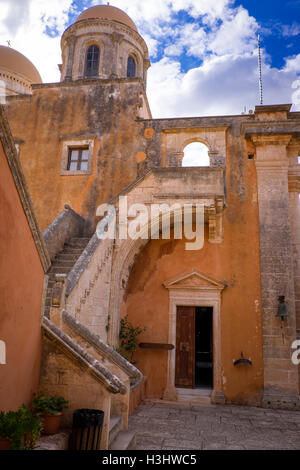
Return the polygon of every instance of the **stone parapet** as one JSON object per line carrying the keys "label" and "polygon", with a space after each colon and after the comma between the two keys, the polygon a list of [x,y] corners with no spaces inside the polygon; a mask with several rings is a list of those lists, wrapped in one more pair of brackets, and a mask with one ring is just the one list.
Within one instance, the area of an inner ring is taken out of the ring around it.
{"label": "stone parapet", "polygon": [[85,219],[79,215],[69,206],[65,204],[65,209],[60,213],[46,229],[43,233],[43,237],[49,253],[52,262],[55,257],[63,248],[65,243],[69,240],[74,237],[81,237],[83,233],[85,223]]}

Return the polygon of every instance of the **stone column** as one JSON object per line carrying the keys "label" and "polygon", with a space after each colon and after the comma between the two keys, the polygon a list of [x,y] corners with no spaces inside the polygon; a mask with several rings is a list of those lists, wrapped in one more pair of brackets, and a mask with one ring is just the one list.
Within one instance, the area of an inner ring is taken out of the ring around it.
{"label": "stone column", "polygon": [[[262,306],[263,347],[264,367],[264,394],[262,402],[263,406],[275,408],[294,408],[300,406],[299,397],[297,367],[291,362],[291,344],[296,338],[296,325],[292,247],[289,202],[287,146],[292,136],[286,135],[258,135],[251,137],[256,149],[256,168],[257,172],[260,239]],[[290,317],[283,321],[276,316],[278,305],[278,299],[279,295],[284,295]]]}
{"label": "stone column", "polygon": [[66,71],[64,79],[64,81],[70,81],[72,80],[74,57],[75,46],[76,36],[72,35],[71,36],[67,38],[66,43],[67,41],[68,53],[67,64]]}
{"label": "stone column", "polygon": [[124,37],[122,34],[117,33],[113,33],[112,36],[112,48],[113,56],[112,54],[111,73],[111,78],[118,78],[119,76],[118,70],[119,56],[119,46],[122,41]]}
{"label": "stone column", "polygon": [[[295,299],[296,321],[297,332],[300,332],[300,164],[299,167],[289,168],[289,198],[290,208],[291,230],[291,237],[293,254],[294,276]],[[297,155],[298,153],[298,147],[297,149]]]}

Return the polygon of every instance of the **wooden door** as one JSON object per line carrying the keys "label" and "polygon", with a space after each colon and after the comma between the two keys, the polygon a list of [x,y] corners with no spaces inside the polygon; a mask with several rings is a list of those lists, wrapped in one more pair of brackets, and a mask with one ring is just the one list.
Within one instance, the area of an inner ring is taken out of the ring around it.
{"label": "wooden door", "polygon": [[177,307],[176,351],[175,385],[179,387],[193,388],[195,381],[195,307],[185,307]]}

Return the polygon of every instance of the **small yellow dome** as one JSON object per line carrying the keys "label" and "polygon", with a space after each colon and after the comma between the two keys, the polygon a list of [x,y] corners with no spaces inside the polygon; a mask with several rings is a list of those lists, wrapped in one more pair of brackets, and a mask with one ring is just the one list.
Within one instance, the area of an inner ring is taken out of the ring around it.
{"label": "small yellow dome", "polygon": [[42,83],[41,77],[36,67],[32,64],[30,60],[20,53],[10,47],[0,45],[0,69],[5,69],[13,74],[17,74],[22,76],[30,82],[34,84]]}
{"label": "small yellow dome", "polygon": [[128,15],[119,8],[108,5],[100,5],[89,8],[79,15],[76,22],[83,20],[96,18],[105,19],[117,21],[124,24],[128,26],[137,32],[137,27]]}

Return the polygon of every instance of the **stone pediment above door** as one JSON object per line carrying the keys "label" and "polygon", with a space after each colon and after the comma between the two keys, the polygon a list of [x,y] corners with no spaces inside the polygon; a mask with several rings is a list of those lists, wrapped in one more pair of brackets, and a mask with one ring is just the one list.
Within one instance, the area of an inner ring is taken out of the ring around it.
{"label": "stone pediment above door", "polygon": [[197,270],[193,269],[187,272],[186,272],[166,281],[163,283],[164,287],[170,290],[173,289],[178,289],[207,290],[222,291],[226,286],[226,282],[215,279]]}

